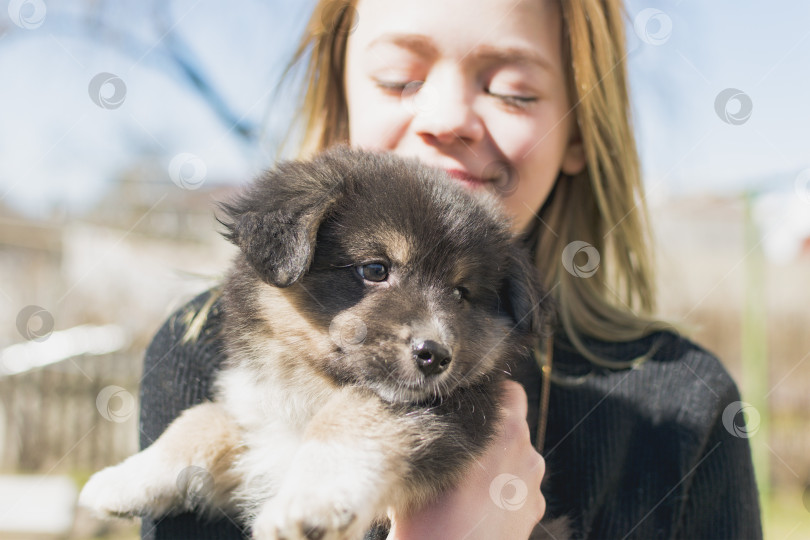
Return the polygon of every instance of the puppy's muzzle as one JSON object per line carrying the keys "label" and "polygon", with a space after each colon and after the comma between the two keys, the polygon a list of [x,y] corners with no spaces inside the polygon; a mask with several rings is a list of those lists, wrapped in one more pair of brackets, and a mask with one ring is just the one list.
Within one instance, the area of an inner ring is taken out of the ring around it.
{"label": "puppy's muzzle", "polygon": [[433,340],[418,340],[413,344],[412,349],[413,357],[418,368],[426,377],[437,375],[446,370],[452,360],[450,351],[445,347]]}

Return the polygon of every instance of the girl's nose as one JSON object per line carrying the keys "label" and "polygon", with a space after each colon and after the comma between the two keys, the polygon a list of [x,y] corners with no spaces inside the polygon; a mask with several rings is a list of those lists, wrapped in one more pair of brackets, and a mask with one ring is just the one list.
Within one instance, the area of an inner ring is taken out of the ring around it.
{"label": "girl's nose", "polygon": [[412,127],[426,142],[436,144],[448,144],[461,140],[468,144],[481,140],[485,132],[484,124],[473,107],[474,96],[472,91],[461,77],[447,74],[440,77],[429,78],[409,95],[405,97],[406,104],[413,116]]}

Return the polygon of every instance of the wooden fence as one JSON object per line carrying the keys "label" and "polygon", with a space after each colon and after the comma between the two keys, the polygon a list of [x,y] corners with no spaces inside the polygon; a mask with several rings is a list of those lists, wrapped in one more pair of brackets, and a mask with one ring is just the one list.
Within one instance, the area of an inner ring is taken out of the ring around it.
{"label": "wooden fence", "polygon": [[11,471],[50,473],[72,471],[93,471],[119,460],[137,451],[138,427],[138,388],[142,365],[142,351],[134,352],[119,352],[107,355],[73,357],[54,364],[23,373],[0,377],[0,470]]}

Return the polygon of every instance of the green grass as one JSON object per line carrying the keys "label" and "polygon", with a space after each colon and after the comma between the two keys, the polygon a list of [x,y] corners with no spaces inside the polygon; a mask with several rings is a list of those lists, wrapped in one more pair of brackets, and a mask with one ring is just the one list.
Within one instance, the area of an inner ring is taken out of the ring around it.
{"label": "green grass", "polygon": [[[763,517],[764,540],[805,540],[810,538],[810,509],[806,507],[803,498],[803,490],[798,487],[788,487],[779,489],[775,489],[770,501],[768,514]],[[807,496],[806,504],[810,507],[810,496]]]}

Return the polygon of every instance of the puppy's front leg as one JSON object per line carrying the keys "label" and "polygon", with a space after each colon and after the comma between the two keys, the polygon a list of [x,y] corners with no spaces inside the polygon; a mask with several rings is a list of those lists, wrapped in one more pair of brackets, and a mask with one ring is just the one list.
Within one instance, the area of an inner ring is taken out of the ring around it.
{"label": "puppy's front leg", "polygon": [[238,481],[231,468],[232,461],[241,451],[241,433],[238,427],[217,403],[203,403],[183,412],[152,445],[117,465],[106,468],[91,477],[80,493],[79,504],[102,516],[160,516],[198,507],[227,509],[227,496]]}
{"label": "puppy's front leg", "polygon": [[385,514],[387,503],[406,476],[407,469],[406,450],[413,444],[407,419],[394,417],[379,398],[367,391],[354,388],[344,388],[319,411],[308,425],[303,444],[298,451],[277,495],[265,504],[253,525],[254,538],[263,540],[278,539],[292,540],[311,539],[334,540],[352,540],[360,538],[371,526],[375,518]]}

